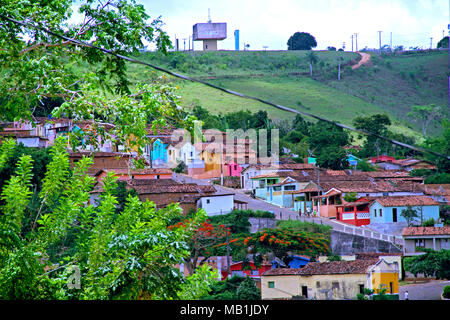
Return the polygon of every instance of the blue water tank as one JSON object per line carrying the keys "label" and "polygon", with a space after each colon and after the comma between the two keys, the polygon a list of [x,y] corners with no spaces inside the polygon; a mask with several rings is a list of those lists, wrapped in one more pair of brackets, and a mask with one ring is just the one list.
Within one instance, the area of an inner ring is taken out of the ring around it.
{"label": "blue water tank", "polygon": [[238,51],[239,51],[239,30],[235,30],[234,32],[235,40],[235,50]]}

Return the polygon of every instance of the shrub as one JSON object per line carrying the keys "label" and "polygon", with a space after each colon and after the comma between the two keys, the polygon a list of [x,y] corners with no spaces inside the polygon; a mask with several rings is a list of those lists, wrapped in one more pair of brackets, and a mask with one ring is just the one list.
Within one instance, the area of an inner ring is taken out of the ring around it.
{"label": "shrub", "polygon": [[422,226],[425,227],[433,227],[435,223],[434,219],[432,218],[431,218],[427,220],[422,223]]}
{"label": "shrub", "polygon": [[450,299],[450,284],[449,286],[445,286],[443,290],[443,294],[442,294],[444,298],[449,299]]}

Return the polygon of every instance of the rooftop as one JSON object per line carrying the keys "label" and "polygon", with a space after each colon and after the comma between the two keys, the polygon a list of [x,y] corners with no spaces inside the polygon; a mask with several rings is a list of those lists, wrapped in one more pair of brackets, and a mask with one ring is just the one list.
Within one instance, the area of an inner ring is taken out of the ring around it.
{"label": "rooftop", "polygon": [[425,196],[392,196],[388,197],[379,197],[374,200],[379,203],[385,207],[394,207],[409,206],[407,205],[414,206],[432,206],[439,205],[439,203],[429,197]]}
{"label": "rooftop", "polygon": [[359,259],[351,261],[343,261],[323,262],[321,263],[317,262],[309,263],[304,267],[299,269],[297,268],[281,268],[273,269],[269,270],[262,275],[265,276],[290,275],[299,275],[308,276],[315,275],[338,274],[362,274],[366,273],[368,268],[376,263],[378,261],[377,257],[372,259]]}
{"label": "rooftop", "polygon": [[405,236],[416,236],[437,235],[450,235],[450,226],[445,226],[443,227],[407,227],[403,229],[402,235]]}

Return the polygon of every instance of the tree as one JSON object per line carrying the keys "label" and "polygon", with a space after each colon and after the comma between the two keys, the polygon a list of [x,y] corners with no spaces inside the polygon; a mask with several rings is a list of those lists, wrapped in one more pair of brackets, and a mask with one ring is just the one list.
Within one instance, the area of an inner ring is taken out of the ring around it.
{"label": "tree", "polygon": [[[424,141],[423,146],[424,147],[444,155],[449,156],[450,154],[450,121],[447,119],[443,119],[441,123],[443,128],[441,136],[433,137],[429,137]],[[446,173],[450,172],[450,160],[430,154],[424,154],[424,158],[436,164],[437,172],[442,173]]]}
{"label": "tree", "polygon": [[336,51],[336,47],[330,46],[328,46],[327,49],[329,51]]}
{"label": "tree", "polygon": [[310,75],[312,78],[313,72],[313,64],[316,64],[319,60],[318,56],[312,51],[311,51],[309,52],[308,52],[307,56],[306,56],[310,66]]}
{"label": "tree", "polygon": [[449,48],[449,36],[446,36],[438,42],[437,47],[438,48]]}
{"label": "tree", "polygon": [[348,168],[349,164],[347,158],[347,154],[345,150],[338,146],[329,146],[331,147],[326,147],[321,150],[317,157],[317,165],[322,168],[328,168],[334,170],[343,170]]}
{"label": "tree", "polygon": [[[383,114],[374,114],[376,115],[367,116],[365,117],[361,116],[354,118],[353,123],[356,129],[365,130],[369,131],[375,134],[382,136],[388,136],[390,133],[387,127],[391,125],[391,120],[387,115]],[[376,156],[381,151],[385,150],[390,147],[387,142],[376,137],[372,135],[366,135],[364,143],[361,151],[358,155],[362,157],[367,157]]]}
{"label": "tree", "polygon": [[311,50],[311,49],[316,47],[317,45],[316,39],[310,34],[309,33],[301,32],[295,32],[289,39],[287,43],[288,47],[288,50]]}
{"label": "tree", "polygon": [[444,111],[442,107],[433,104],[428,105],[418,106],[411,106],[411,112],[407,113],[407,116],[411,118],[414,121],[422,123],[422,133],[424,138],[428,137],[427,136],[427,131],[430,124],[434,121],[438,121],[444,117]]}
{"label": "tree", "polygon": [[[142,159],[142,150],[149,142],[146,133],[147,124],[151,123],[156,127],[171,124],[192,128],[194,118],[189,117],[184,120],[183,113],[177,106],[177,98],[173,92],[175,88],[158,80],[154,82],[143,84],[138,83],[131,88],[127,75],[127,66],[125,60],[105,53],[85,45],[76,44],[71,40],[63,40],[45,31],[19,25],[4,18],[0,26],[0,68],[3,72],[0,81],[0,119],[10,121],[14,119],[33,120],[34,107],[49,99],[58,99],[58,103],[53,108],[51,116],[82,119],[92,122],[92,129],[101,137],[101,141],[110,140],[114,143],[124,146],[125,151],[135,150]],[[39,26],[70,39],[85,42],[121,55],[132,55],[138,53],[144,46],[143,40],[154,44],[164,54],[171,46],[169,37],[162,29],[162,21],[158,19],[150,20],[142,5],[136,4],[134,0],[102,1],[85,0],[78,8],[84,22],[77,24],[69,23],[72,13],[71,5],[75,1],[63,0],[36,1],[20,0],[5,1],[0,0],[0,14],[9,18]],[[87,72],[81,71],[80,64],[86,64],[90,67]],[[101,124],[109,123],[112,129],[107,131]]]}
{"label": "tree", "polygon": [[404,265],[405,270],[412,273],[415,277],[419,274],[423,274],[427,277],[435,277],[438,279],[450,279],[450,250],[441,249],[440,251],[435,251],[431,249],[421,248],[424,254],[412,257],[405,258]]}
{"label": "tree", "polygon": [[[115,194],[117,187],[116,177],[110,172],[103,180],[104,192],[97,207],[87,204],[94,184],[94,178],[88,175],[87,170],[94,160],[84,156],[70,172],[68,155],[65,149],[68,141],[61,136],[51,150],[51,161],[48,165],[39,195],[41,207],[45,204],[52,209],[47,212],[40,211],[26,235],[21,231],[24,226],[24,213],[31,196],[32,159],[28,154],[19,158],[14,175],[4,186],[1,197],[5,204],[1,207],[0,224],[0,299],[195,299],[205,293],[215,275],[205,267],[185,280],[173,265],[182,262],[188,253],[187,241],[194,228],[201,224],[205,217],[203,212],[194,215],[188,228],[173,231],[168,228],[168,222],[175,217],[180,217],[181,210],[176,203],[158,211],[152,202],[141,202],[137,196],[128,195],[122,212],[118,215],[116,211],[118,200]],[[60,247],[55,258],[48,253],[70,234],[75,234],[73,248]],[[69,288],[68,283],[73,279],[72,268],[79,270],[78,287]],[[6,142],[9,148],[2,148],[0,158],[4,160],[14,146]],[[1,166],[7,161],[0,161]]]}
{"label": "tree", "polygon": [[416,219],[420,217],[419,216],[416,209],[412,208],[412,206],[407,206],[407,208],[402,210],[400,215],[405,219],[409,227],[410,226],[411,226]]}
{"label": "tree", "polygon": [[244,281],[242,281],[236,291],[236,296],[238,300],[259,300],[261,299],[261,295],[260,291],[257,287],[254,280],[250,277],[245,277]]}

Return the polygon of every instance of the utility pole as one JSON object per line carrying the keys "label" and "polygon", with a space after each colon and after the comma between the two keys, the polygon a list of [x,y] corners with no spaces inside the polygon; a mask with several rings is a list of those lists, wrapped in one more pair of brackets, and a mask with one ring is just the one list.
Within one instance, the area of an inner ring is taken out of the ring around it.
{"label": "utility pole", "polygon": [[356,40],[355,41],[356,49],[356,53],[358,50],[358,40],[357,39],[358,33],[355,33]]}
{"label": "utility pole", "polygon": [[184,52],[186,49],[186,45],[185,47],[186,43],[186,38],[183,38],[184,44]]}
{"label": "utility pole", "polygon": [[432,49],[432,41],[433,37],[430,37],[430,49]]}
{"label": "utility pole", "polygon": [[353,37],[354,37],[353,33],[351,37],[352,41],[352,53],[354,51],[353,42]]}
{"label": "utility pole", "polygon": [[379,49],[381,53],[381,35],[382,31],[378,31],[379,35]]}
{"label": "utility pole", "polygon": [[188,47],[189,45],[189,52],[191,49],[191,37],[189,34],[189,42]]}
{"label": "utility pole", "polygon": [[230,266],[230,255],[229,238],[229,228],[227,224],[226,229],[227,227],[226,234],[226,240],[227,248],[226,246],[227,256],[227,277],[229,278],[231,277]]}
{"label": "utility pole", "polygon": [[392,36],[392,31],[390,34],[390,45],[391,51],[393,51]]}

